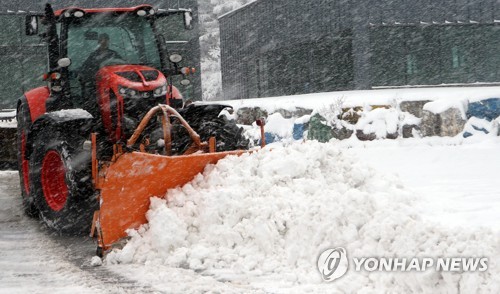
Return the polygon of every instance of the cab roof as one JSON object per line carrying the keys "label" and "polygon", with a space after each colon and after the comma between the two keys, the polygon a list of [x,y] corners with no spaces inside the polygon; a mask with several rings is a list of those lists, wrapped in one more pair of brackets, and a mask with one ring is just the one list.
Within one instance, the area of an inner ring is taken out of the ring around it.
{"label": "cab roof", "polygon": [[101,13],[120,13],[133,12],[140,9],[141,8],[154,8],[150,5],[144,4],[145,5],[140,5],[132,7],[127,7],[105,8],[89,8],[69,7],[57,10],[54,13],[56,17],[61,16],[65,11],[70,10],[79,10],[83,11],[87,14],[88,13],[94,14]]}

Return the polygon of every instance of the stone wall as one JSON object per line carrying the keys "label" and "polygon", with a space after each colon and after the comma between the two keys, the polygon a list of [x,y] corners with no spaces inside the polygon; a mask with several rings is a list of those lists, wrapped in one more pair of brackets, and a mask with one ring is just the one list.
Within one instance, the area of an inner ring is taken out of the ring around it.
{"label": "stone wall", "polygon": [[[479,133],[489,133],[493,131],[498,134],[498,124],[496,120],[500,115],[500,98],[491,98],[473,102],[458,100],[440,100],[434,101],[426,100],[402,101],[395,105],[384,105],[362,106],[343,108],[336,114],[323,114],[314,109],[298,108],[294,111],[279,109],[271,113],[259,107],[247,107],[238,109],[236,117],[239,124],[250,125],[258,118],[265,117],[274,113],[280,113],[284,118],[289,119],[293,118],[297,119],[293,127],[293,140],[307,139],[326,142],[333,138],[341,140],[355,137],[360,140],[365,140],[407,138],[416,136],[431,137],[429,136],[451,137],[459,135],[466,137]],[[485,120],[487,122],[478,122],[477,119]],[[473,131],[467,131],[466,127]]]}

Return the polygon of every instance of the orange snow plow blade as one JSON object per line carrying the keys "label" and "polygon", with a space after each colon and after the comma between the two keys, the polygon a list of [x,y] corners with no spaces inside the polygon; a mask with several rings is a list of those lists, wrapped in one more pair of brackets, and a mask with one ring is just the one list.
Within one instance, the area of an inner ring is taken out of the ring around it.
{"label": "orange snow plow blade", "polygon": [[147,222],[146,216],[150,203],[150,197],[156,196],[164,199],[167,190],[188,183],[209,164],[214,164],[220,159],[228,155],[239,155],[246,151],[232,151],[228,152],[197,154],[172,157],[136,152],[123,154],[120,158],[107,169],[105,180],[101,187],[101,206],[99,214],[99,226],[98,233],[100,237],[101,246],[105,249],[109,248],[113,243],[126,236],[126,229],[135,229]]}
{"label": "orange snow plow blade", "polygon": [[[147,153],[141,143],[140,151],[124,152],[121,145],[115,145],[113,159],[109,162],[98,163],[96,147],[97,145],[96,134],[92,134],[92,175],[96,189],[100,190],[100,209],[94,213],[91,236],[97,233],[99,246],[104,252],[120,239],[127,236],[127,229],[136,229],[141,225],[147,223],[146,214],[150,205],[150,197],[164,198],[168,190],[185,184],[192,180],[197,174],[201,173],[208,164],[214,164],[219,160],[229,155],[239,155],[249,151],[243,150],[216,152],[215,138],[211,138],[206,142],[202,142],[199,136],[180,115],[176,110],[166,105],[159,105],[150,110],[145,116],[131,137],[126,144],[127,149],[133,148],[144,129],[154,115],[160,115],[165,140],[163,155]],[[193,143],[183,155],[171,156],[171,127],[170,116],[176,117],[189,133]]]}

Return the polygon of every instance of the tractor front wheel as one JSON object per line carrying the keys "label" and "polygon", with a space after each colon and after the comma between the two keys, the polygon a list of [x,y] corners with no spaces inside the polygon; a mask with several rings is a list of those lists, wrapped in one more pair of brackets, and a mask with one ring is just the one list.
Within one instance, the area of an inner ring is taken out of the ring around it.
{"label": "tractor front wheel", "polygon": [[38,210],[34,204],[34,200],[30,193],[29,166],[29,161],[26,156],[27,147],[27,131],[30,127],[31,121],[30,115],[28,107],[25,103],[21,103],[18,108],[16,117],[17,121],[17,148],[18,168],[20,180],[20,188],[21,192],[23,209],[28,216],[34,217],[38,216]]}
{"label": "tractor front wheel", "polygon": [[30,159],[30,189],[41,217],[47,226],[59,233],[70,234],[79,234],[90,228],[93,212],[97,206],[97,202],[91,181],[90,153],[82,148],[84,139],[75,135],[48,128],[39,133],[35,139],[33,153]]}

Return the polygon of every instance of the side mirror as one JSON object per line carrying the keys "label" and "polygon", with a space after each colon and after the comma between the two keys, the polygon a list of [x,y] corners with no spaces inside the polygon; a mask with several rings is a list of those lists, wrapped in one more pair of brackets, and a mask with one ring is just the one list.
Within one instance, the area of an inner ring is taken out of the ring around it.
{"label": "side mirror", "polygon": [[185,29],[189,30],[193,29],[192,21],[193,19],[192,12],[190,11],[186,11],[183,13],[184,25]]}
{"label": "side mirror", "polygon": [[27,15],[25,19],[25,31],[26,35],[30,36],[37,35],[38,33],[38,25],[39,17],[35,15]]}
{"label": "side mirror", "polygon": [[69,67],[71,64],[71,59],[66,57],[67,58],[62,58],[58,60],[58,63],[57,61],[59,67],[62,68]]}

